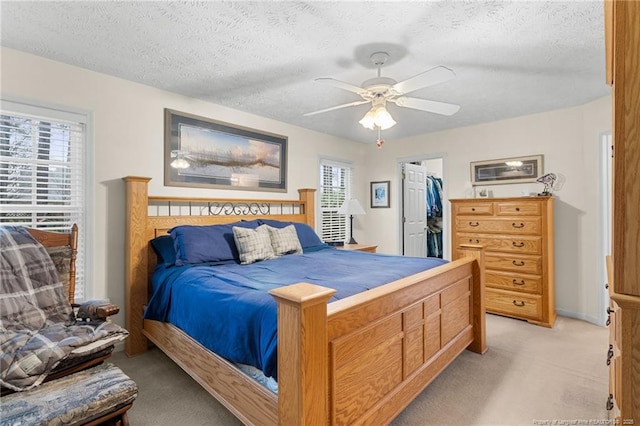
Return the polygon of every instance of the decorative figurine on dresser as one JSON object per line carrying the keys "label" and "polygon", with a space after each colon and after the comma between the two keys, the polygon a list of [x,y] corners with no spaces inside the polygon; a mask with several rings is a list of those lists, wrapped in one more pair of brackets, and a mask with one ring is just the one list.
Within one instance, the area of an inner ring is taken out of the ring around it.
{"label": "decorative figurine on dresser", "polygon": [[[486,251],[485,262],[485,299],[487,312],[523,319],[533,324],[552,327],[556,318],[554,292],[554,253],[553,196],[537,197],[467,199],[450,199],[452,210],[452,248],[464,244],[476,244],[483,245]],[[457,259],[460,254],[453,252],[453,259]]]}

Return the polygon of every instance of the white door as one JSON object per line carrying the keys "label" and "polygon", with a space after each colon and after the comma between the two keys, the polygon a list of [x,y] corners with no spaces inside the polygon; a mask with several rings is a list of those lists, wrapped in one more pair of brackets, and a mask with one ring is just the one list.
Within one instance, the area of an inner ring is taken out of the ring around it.
{"label": "white door", "polygon": [[426,236],[427,229],[426,214],[426,167],[419,165],[405,163],[403,177],[403,252],[404,256],[423,257],[427,257]]}

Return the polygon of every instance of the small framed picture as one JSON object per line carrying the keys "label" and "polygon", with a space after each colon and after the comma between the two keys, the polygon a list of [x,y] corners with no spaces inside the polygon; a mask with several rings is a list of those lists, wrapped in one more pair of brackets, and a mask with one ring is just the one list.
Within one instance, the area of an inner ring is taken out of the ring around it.
{"label": "small framed picture", "polygon": [[371,182],[371,195],[370,193],[371,201],[371,208],[390,208],[390,181],[379,181],[377,182]]}

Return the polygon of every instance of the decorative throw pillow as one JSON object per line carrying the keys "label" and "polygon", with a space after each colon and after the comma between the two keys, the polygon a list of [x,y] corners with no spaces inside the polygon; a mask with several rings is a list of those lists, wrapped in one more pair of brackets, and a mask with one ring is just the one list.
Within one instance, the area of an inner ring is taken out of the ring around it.
{"label": "decorative throw pillow", "polygon": [[234,226],[232,229],[241,264],[250,264],[258,261],[270,259],[275,257],[272,246],[269,231],[267,225],[261,225],[255,229],[251,229]]}
{"label": "decorative throw pillow", "polygon": [[258,219],[258,221],[261,225],[264,224],[277,228],[283,228],[292,224],[296,229],[298,238],[303,249],[323,245],[325,245],[315,232],[312,227],[304,223],[281,221],[269,219]]}
{"label": "decorative throw pillow", "polygon": [[277,228],[266,225],[262,226],[266,226],[269,232],[272,246],[275,256],[279,256],[289,254],[299,254],[303,252],[302,246],[301,245],[294,225],[290,225],[283,228]]}
{"label": "decorative throw pillow", "polygon": [[170,234],[174,241],[175,251],[176,255],[175,264],[179,266],[189,264],[235,260],[239,258],[234,240],[233,227],[238,227],[255,229],[260,225],[257,220],[253,221],[246,221],[215,225],[201,226],[182,225],[171,229]]}

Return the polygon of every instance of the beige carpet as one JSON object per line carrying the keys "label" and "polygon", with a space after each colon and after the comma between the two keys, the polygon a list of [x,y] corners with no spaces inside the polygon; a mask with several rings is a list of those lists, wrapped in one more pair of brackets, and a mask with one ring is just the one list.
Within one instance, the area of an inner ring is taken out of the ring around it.
{"label": "beige carpet", "polygon": [[[565,420],[555,424],[588,424],[570,421],[604,420],[608,417],[605,405],[608,394],[608,370],[605,362],[608,343],[608,330],[582,321],[559,317],[553,329],[534,326],[522,321],[487,314],[487,341],[489,349],[483,356],[466,351],[459,357],[408,407],[394,420],[393,425],[531,425],[554,420]],[[112,357],[113,362],[122,368],[139,386],[139,395],[128,415],[132,426],[147,425],[237,425],[241,423],[159,350],[155,349],[139,356],[127,358],[121,351]]]}

